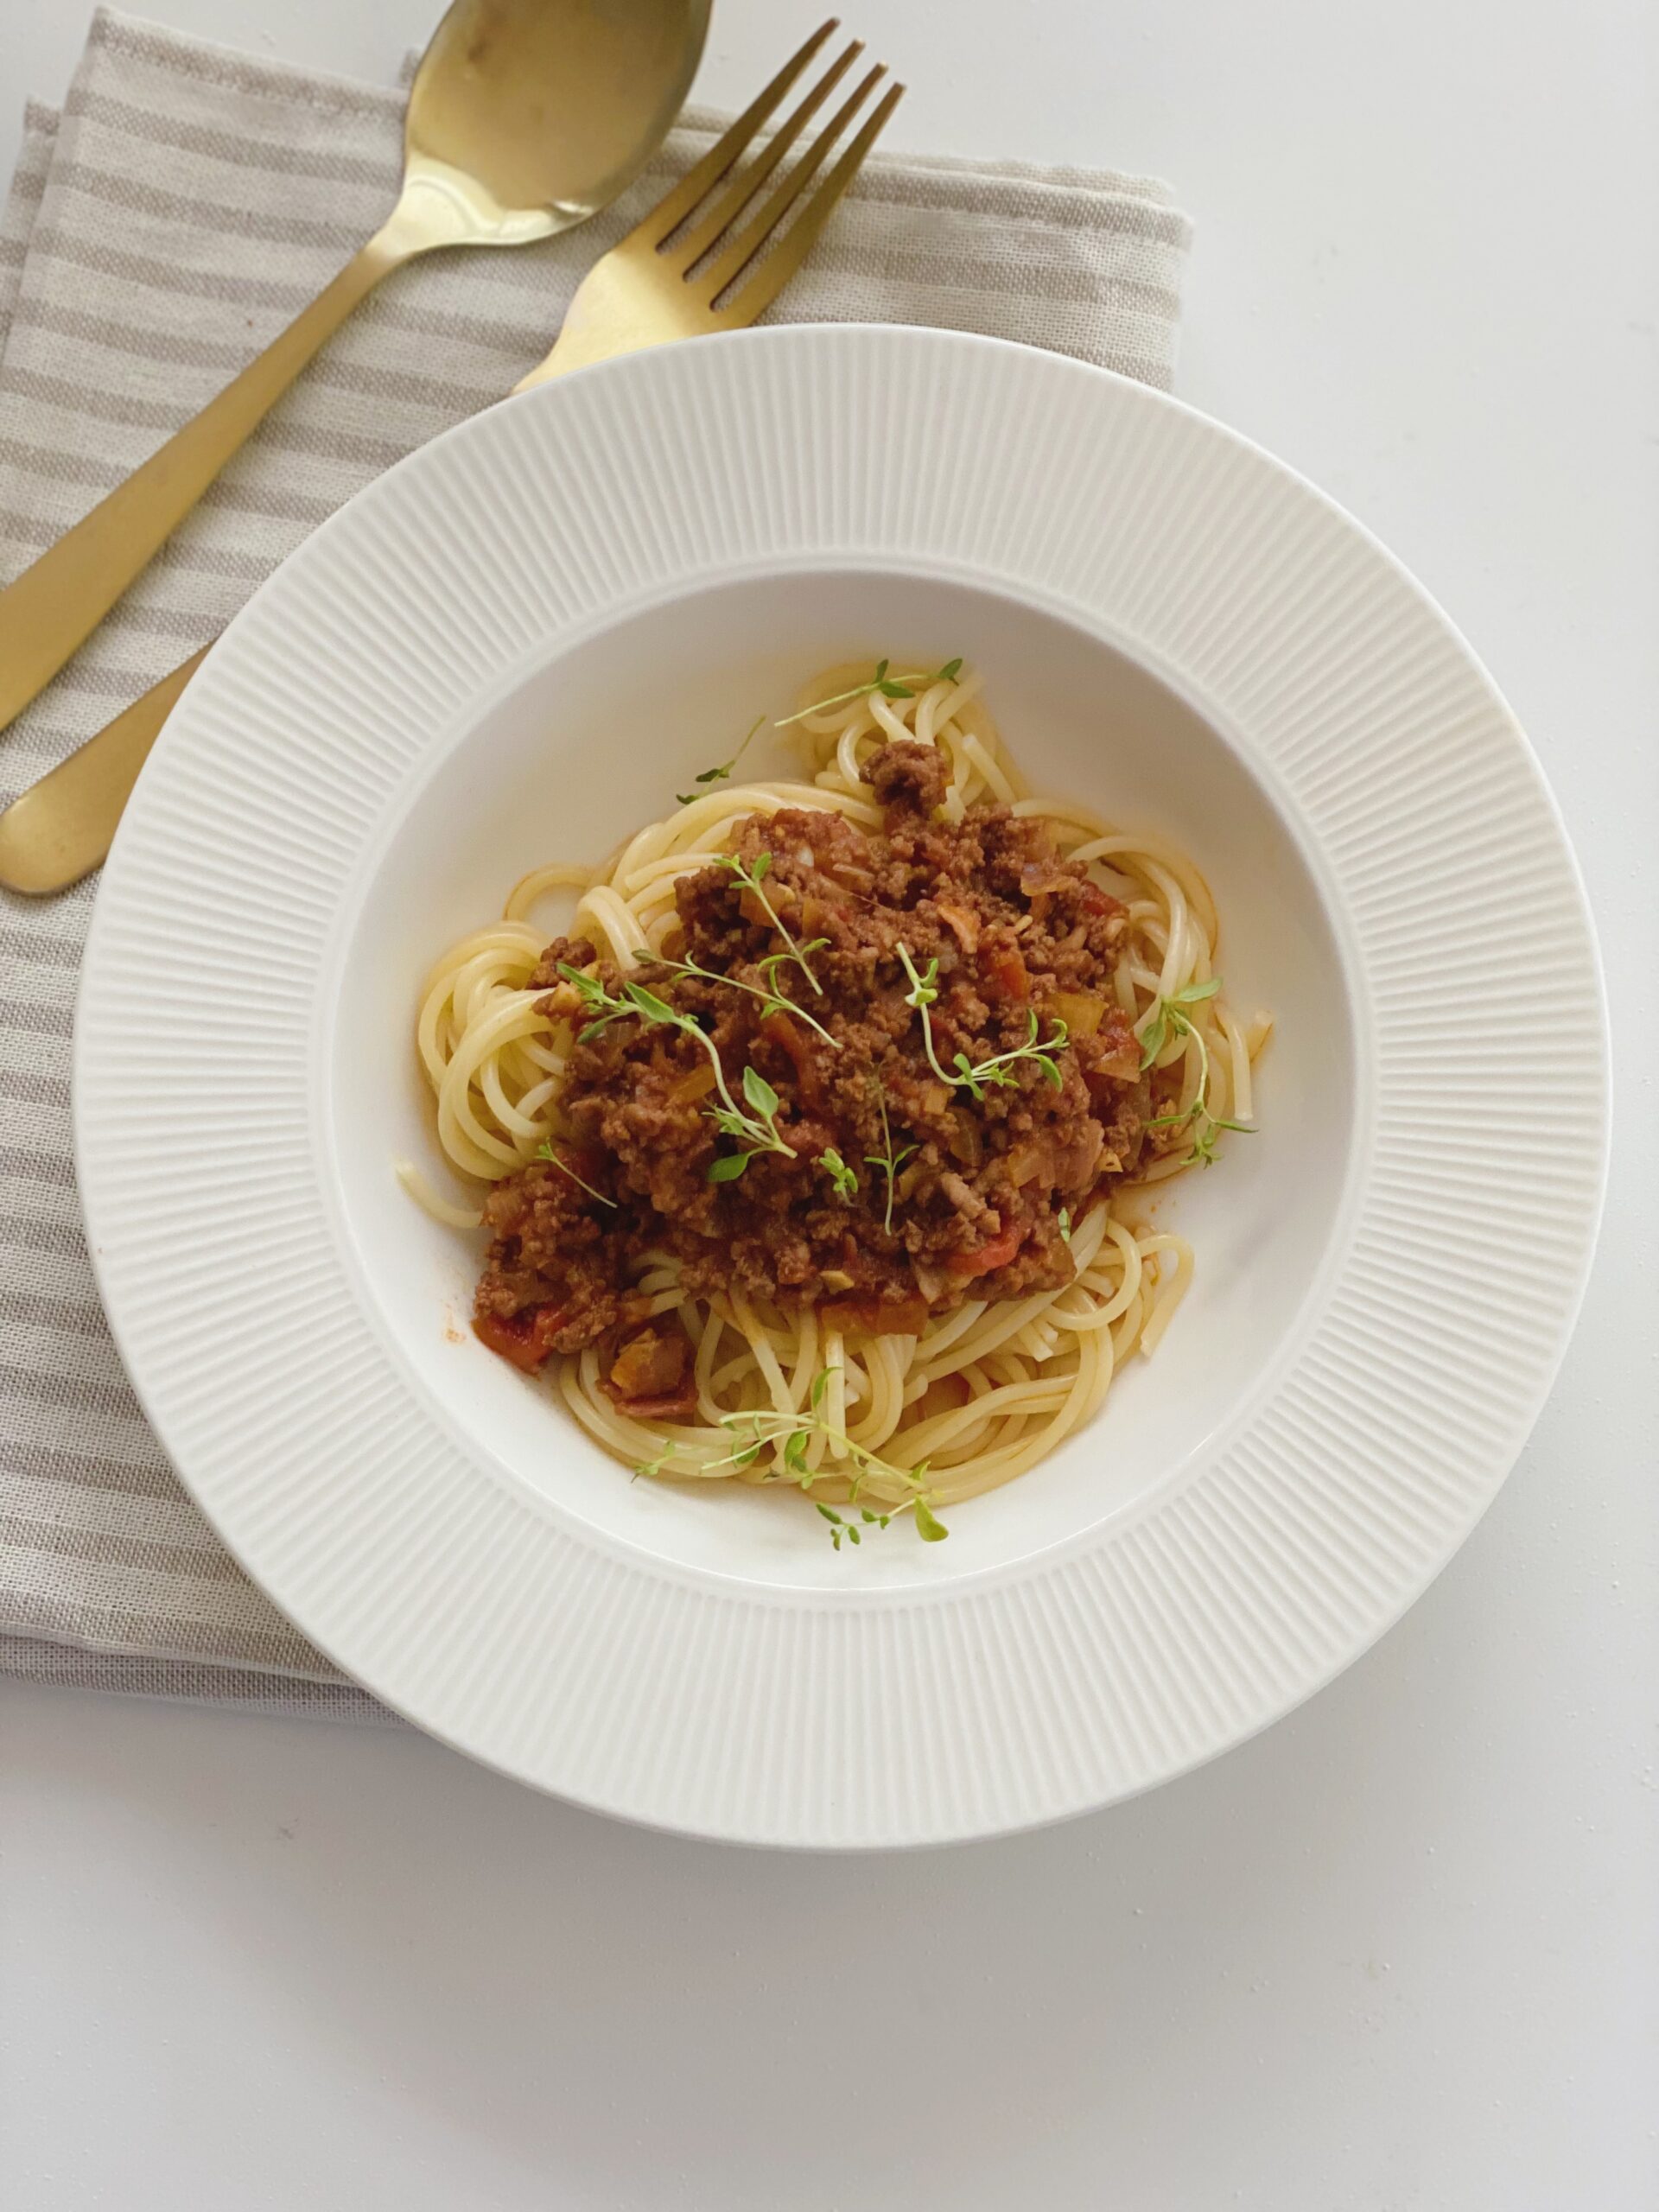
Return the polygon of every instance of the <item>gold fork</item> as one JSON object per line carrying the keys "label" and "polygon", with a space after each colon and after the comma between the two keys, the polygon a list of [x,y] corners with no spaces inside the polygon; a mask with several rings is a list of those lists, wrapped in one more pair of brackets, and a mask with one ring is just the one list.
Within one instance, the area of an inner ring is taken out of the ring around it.
{"label": "gold fork", "polygon": [[[588,271],[571,301],[560,336],[545,359],[513,388],[517,393],[592,363],[676,340],[748,327],[766,309],[798,270],[902,96],[903,85],[891,85],[818,181],[814,181],[887,72],[883,64],[871,67],[798,160],[763,200],[760,195],[809,124],[863,50],[862,41],[851,42],[794,107],[746,168],[738,167],[746,152],[838,25],[833,18],[816,31],[703,157],[639,224]],[[162,680],[0,813],[0,885],[36,896],[66,888],[102,863],[134,783],[168,714],[209,648],[206,646]]]}

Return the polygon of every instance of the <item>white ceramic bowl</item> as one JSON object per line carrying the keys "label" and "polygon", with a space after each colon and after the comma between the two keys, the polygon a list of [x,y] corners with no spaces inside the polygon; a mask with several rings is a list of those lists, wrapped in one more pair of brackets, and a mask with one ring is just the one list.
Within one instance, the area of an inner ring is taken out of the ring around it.
{"label": "white ceramic bowl", "polygon": [[[321,531],[233,625],[170,724],[117,843],[87,957],[77,1071],[83,1184],[100,1281],[133,1378],[183,1475],[251,1573],[340,1663],[422,1724],[531,1781],[645,1820],[748,1840],[854,1845],[938,1840],[1043,1820],[1141,1789],[1272,1719],[1364,1647],[1449,1555],[1508,1468],[1563,1346],[1594,1234],[1606,1116],[1602,1013],[1593,948],[1570,855],[1525,742],[1465,647],[1396,566],[1340,512],[1244,442],[1141,387],[1024,350],[919,331],[762,333],[639,357],[501,407],[413,457]],[[947,1545],[899,1535],[839,1555],[780,1497],[629,1483],[540,1389],[480,1350],[465,1327],[477,1242],[436,1227],[403,1196],[387,1162],[430,1145],[409,1034],[419,976],[533,864],[601,856],[822,664],[887,651],[978,664],[1007,739],[1037,783],[1179,841],[1212,882],[1230,997],[1277,1018],[1259,1090],[1262,1131],[1160,1201],[1198,1247],[1198,1281],[1155,1358],[1130,1364],[1096,1422],[1028,1477],[955,1513]]]}

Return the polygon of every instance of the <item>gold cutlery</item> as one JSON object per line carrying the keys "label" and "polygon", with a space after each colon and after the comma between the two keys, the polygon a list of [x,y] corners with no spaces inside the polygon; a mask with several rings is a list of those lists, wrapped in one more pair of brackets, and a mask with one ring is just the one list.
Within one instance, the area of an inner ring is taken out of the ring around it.
{"label": "gold cutlery", "polygon": [[656,151],[683,102],[702,54],[711,0],[454,0],[423,56],[408,99],[404,188],[390,218],[308,308],[199,413],[0,594],[0,729],[42,690],[106,613],[323,344],[375,285],[409,260],[442,247],[519,245],[562,233],[613,201]]}
{"label": "gold cutlery", "polygon": [[[748,212],[807,124],[864,48],[851,43],[801,99],[745,171],[737,174],[742,155],[836,27],[833,18],[813,35],[704,156],[638,226],[590,270],[572,299],[560,336],[545,359],[513,389],[520,392],[583,365],[675,340],[741,328],[753,322],[797,270],[896,105],[905,87],[890,86],[818,183],[815,180],[886,73],[882,64],[870,68],[794,165],[753,213]],[[206,647],[164,678],[0,814],[0,883],[15,891],[40,895],[65,888],[101,864],[136,779],[167,715],[209,648]]]}

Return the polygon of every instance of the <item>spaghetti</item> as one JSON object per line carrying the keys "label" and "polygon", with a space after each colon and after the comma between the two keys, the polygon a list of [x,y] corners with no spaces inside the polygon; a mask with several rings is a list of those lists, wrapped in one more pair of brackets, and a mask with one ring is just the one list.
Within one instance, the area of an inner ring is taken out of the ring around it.
{"label": "spaghetti", "polygon": [[[1241,1022],[1224,1001],[1213,969],[1219,925],[1209,890],[1190,861],[1157,837],[1121,832],[1084,807],[1029,793],[982,701],[979,678],[953,662],[937,672],[892,675],[885,664],[817,677],[791,723],[810,747],[810,782],[721,782],[634,836],[602,869],[551,865],[516,885],[501,919],[452,946],[426,980],[417,1022],[418,1052],[436,1102],[438,1146],[458,1176],[500,1189],[532,1180],[584,1214],[584,1235],[602,1238],[617,1202],[572,1131],[572,1062],[599,1033],[635,1039],[655,1019],[678,1052],[675,1090],[701,1088],[715,1125],[741,1145],[697,1173],[753,1192],[765,1152],[802,1154],[782,1134],[777,1089],[750,1067],[740,1105],[718,1046],[659,995],[594,981],[607,974],[690,976],[694,1008],[770,999],[747,1035],[842,1043],[815,1016],[817,953],[784,923],[785,855],[766,894],[766,825],[835,815],[861,840],[879,841],[896,819],[877,756],[928,787],[927,820],[1058,855],[1064,879],[1026,867],[1031,911],[1086,882],[1092,920],[1065,939],[1102,945],[1105,1025],[1077,992],[1051,992],[1043,1006],[1088,1014],[1089,1030],[1023,1010],[1030,1040],[1006,1017],[1001,1052],[939,1061],[952,1001],[928,1015],[952,969],[953,944],[925,970],[906,944],[883,940],[910,987],[897,1010],[936,1115],[1045,1110],[1064,1080],[1090,1110],[1071,1062],[1116,1066],[1116,1093],[1140,1101],[1134,1166],[1107,1151],[1082,1202],[1044,1212],[1028,1290],[992,1230],[975,1253],[911,1263],[931,1302],[858,1307],[823,1287],[713,1283],[671,1249],[644,1249],[631,1258],[622,1311],[656,1357],[666,1337],[674,1406],[653,1417],[650,1392],[620,1395],[609,1362],[617,1334],[567,1351],[537,1344],[572,1414],[609,1453],[664,1478],[799,1484],[842,1532],[912,1510],[924,1535],[944,1534],[936,1511],[1022,1474],[1093,1415],[1125,1358],[1154,1349],[1193,1272],[1188,1243],[1147,1220],[1147,1187],[1213,1155],[1220,1133],[1253,1121],[1252,1066],[1269,1024]],[[904,1261],[905,1209],[905,1153],[889,1132],[887,1154],[817,1155],[837,1194],[866,1208],[865,1243]],[[754,924],[777,951],[727,974],[682,959],[688,893],[724,868],[734,874],[732,932]],[[582,967],[553,958],[531,913],[550,893],[575,891]],[[397,1172],[429,1211],[460,1227],[486,1215],[441,1198],[407,1162]],[[982,925],[939,895],[943,914],[970,951]],[[824,868],[835,836],[826,827],[800,861]],[[782,1109],[793,1137],[811,1124],[806,1102]],[[995,1224],[962,1176],[938,1179]],[[838,1083],[863,1064],[855,1052],[833,1062]],[[887,1229],[876,1230],[885,1173]],[[882,1129],[889,1100],[876,1080]],[[1129,1046],[1109,1061],[1111,1034]]]}

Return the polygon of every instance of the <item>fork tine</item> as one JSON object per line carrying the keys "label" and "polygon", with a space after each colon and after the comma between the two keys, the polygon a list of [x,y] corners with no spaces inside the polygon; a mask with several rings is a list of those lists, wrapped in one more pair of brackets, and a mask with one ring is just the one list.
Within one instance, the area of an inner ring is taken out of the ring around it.
{"label": "fork tine", "polygon": [[811,60],[839,26],[839,19],[831,17],[816,30],[715,144],[669,194],[650,211],[623,243],[647,242],[654,247],[660,244],[733,169],[760,128],[771,116]]}
{"label": "fork tine", "polygon": [[675,241],[673,257],[683,271],[689,272],[715,242],[729,230],[757,195],[810,119],[864,48],[864,41],[854,41],[800,102],[746,173],[737,178],[709,213],[683,239]]}
{"label": "fork tine", "polygon": [[[812,194],[797,221],[761,266],[741,285],[728,307],[744,323],[754,321],[798,269],[828,220],[837,200],[862,163],[906,89],[901,83],[890,87],[823,181]],[[715,286],[716,294],[741,277],[794,198],[798,186],[776,195],[784,205],[749,227],[737,245],[745,250]],[[800,166],[810,175],[822,159],[822,140]],[[855,105],[867,87],[862,87],[849,105]],[[838,124],[824,136],[833,141]]]}
{"label": "fork tine", "polygon": [[713,258],[696,278],[696,288],[710,301],[733,283],[760,249],[815,175],[841,136],[887,70],[879,63],[868,73],[756,214]]}

